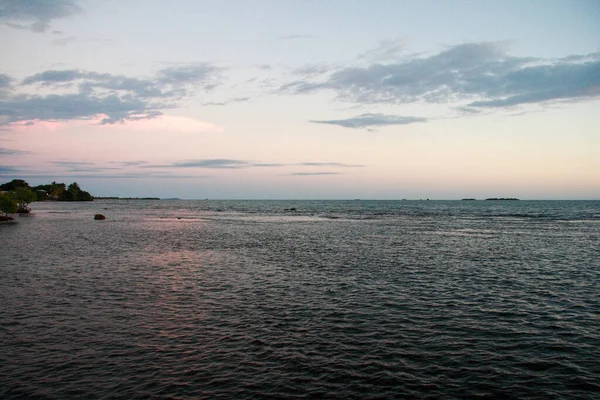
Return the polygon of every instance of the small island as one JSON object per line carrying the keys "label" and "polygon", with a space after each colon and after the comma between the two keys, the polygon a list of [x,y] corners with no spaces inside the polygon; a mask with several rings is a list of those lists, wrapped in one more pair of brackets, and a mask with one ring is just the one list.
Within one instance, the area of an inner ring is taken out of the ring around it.
{"label": "small island", "polygon": [[11,181],[0,185],[0,222],[11,221],[13,218],[8,215],[13,213],[26,214],[30,212],[29,204],[35,201],[93,201],[94,197],[89,192],[82,190],[76,182],[69,184],[52,182],[46,185],[40,185],[32,187],[25,181],[21,179],[14,179]]}

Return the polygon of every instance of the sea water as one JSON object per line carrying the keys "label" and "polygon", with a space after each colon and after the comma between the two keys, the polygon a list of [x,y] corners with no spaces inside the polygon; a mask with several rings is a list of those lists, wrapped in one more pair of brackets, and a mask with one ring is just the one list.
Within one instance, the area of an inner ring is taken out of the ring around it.
{"label": "sea water", "polygon": [[[17,223],[0,225],[0,399],[137,398],[467,398],[599,398],[600,389],[600,201],[137,201],[109,200],[86,203],[33,203],[33,215],[16,218]],[[106,221],[93,221],[95,213],[105,214]]]}

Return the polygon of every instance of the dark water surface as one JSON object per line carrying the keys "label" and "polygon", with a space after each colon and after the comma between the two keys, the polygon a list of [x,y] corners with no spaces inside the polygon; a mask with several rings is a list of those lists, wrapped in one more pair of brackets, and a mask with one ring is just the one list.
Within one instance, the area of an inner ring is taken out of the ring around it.
{"label": "dark water surface", "polygon": [[[34,203],[34,215],[18,218],[18,223],[0,225],[0,398],[81,399],[114,398],[468,398],[600,398],[600,202],[521,202],[232,201],[96,201],[92,203]],[[106,221],[93,221],[94,213],[106,214]]]}

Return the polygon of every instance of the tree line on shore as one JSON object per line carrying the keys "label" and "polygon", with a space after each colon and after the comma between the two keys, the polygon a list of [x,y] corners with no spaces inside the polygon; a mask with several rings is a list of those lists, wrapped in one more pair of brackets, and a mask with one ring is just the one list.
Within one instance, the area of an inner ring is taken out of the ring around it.
{"label": "tree line on shore", "polygon": [[21,179],[13,179],[12,181],[0,185],[0,216],[0,220],[4,220],[11,219],[6,214],[15,213],[27,213],[30,211],[29,204],[35,201],[45,201],[49,200],[58,201],[92,201],[94,198],[89,192],[82,190],[76,182],[69,184],[53,182],[49,184],[31,187],[27,182]]}

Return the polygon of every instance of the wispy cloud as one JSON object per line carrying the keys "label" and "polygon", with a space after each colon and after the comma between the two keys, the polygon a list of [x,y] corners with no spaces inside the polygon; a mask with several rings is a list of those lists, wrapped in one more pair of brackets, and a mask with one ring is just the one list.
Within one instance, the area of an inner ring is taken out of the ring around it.
{"label": "wispy cloud", "polygon": [[75,1],[69,0],[0,0],[0,19],[5,25],[15,29],[26,29],[35,32],[44,32],[48,30],[52,21],[57,19],[66,18],[82,11]]}
{"label": "wispy cloud", "polygon": [[65,167],[71,167],[78,166],[76,167],[85,166],[91,166],[95,165],[94,163],[90,162],[86,162],[66,161],[52,161],[51,163],[58,166]]}
{"label": "wispy cloud", "polygon": [[335,172],[298,172],[289,174],[291,176],[312,176],[331,175],[339,175],[343,173]]}
{"label": "wispy cloud", "polygon": [[14,79],[9,76],[5,74],[0,74],[0,91],[3,89],[11,89],[12,87],[12,83]]}
{"label": "wispy cloud", "polygon": [[147,161],[125,161],[121,162],[113,162],[113,164],[117,164],[122,166],[125,167],[132,167],[139,166],[147,164]]}
{"label": "wispy cloud", "polygon": [[[69,179],[147,179],[204,179],[209,178],[212,176],[191,174],[190,175],[155,173],[128,173],[116,174],[96,173],[92,174],[88,173],[68,172],[43,173],[33,172],[28,172],[8,167],[0,166],[0,177],[13,177],[17,176],[21,178],[38,179],[47,179],[51,180],[68,178]],[[2,168],[9,168],[6,171]]]}
{"label": "wispy cloud", "polygon": [[[21,82],[22,86],[40,85],[56,92],[45,96],[26,93],[15,93],[5,96],[0,102],[0,126],[39,120],[46,121],[84,119],[93,119],[100,115],[104,116],[100,123],[105,124],[154,118],[162,114],[163,110],[174,107],[184,98],[197,91],[209,91],[220,84],[220,68],[208,63],[200,63],[191,65],[174,66],[160,70],[153,78],[141,78],[78,70],[49,70],[27,77]],[[6,87],[13,79],[4,75],[1,79]]]}
{"label": "wispy cloud", "polygon": [[313,166],[320,167],[324,166],[329,167],[338,167],[347,168],[364,167],[364,165],[354,164],[347,164],[335,162],[305,162],[301,163],[297,163],[292,165],[297,165],[315,167]]}
{"label": "wispy cloud", "polygon": [[14,167],[10,166],[8,166],[0,165],[0,175],[14,174],[20,172],[20,170]]}
{"label": "wispy cloud", "polygon": [[161,167],[180,168],[199,168],[222,169],[235,169],[244,168],[252,165],[248,161],[231,159],[202,159],[200,160],[193,160],[176,162],[172,164],[168,165],[164,165]]}
{"label": "wispy cloud", "polygon": [[99,172],[113,170],[120,170],[123,168],[115,167],[108,167],[89,162],[62,161],[52,161],[51,164],[69,172],[84,172],[88,173],[93,172]]}
{"label": "wispy cloud", "polygon": [[289,164],[273,163],[251,163],[252,167],[283,167]]}
{"label": "wispy cloud", "polygon": [[305,162],[288,164],[282,163],[268,163],[236,159],[200,159],[198,160],[188,160],[175,162],[170,164],[158,165],[144,165],[143,168],[197,168],[220,169],[236,169],[262,167],[272,167],[274,168],[290,166],[317,167],[334,167],[338,168],[359,167],[364,167],[364,165],[337,163],[339,162]]}
{"label": "wispy cloud", "polygon": [[209,63],[198,63],[196,64],[179,66],[175,66],[160,70],[157,75],[157,84],[162,85],[168,85],[171,87],[180,87],[183,85],[193,85],[207,91],[213,89],[221,83],[217,80],[218,73],[223,69]]}
{"label": "wispy cloud", "polygon": [[37,84],[48,87],[62,87],[66,83],[78,86],[80,90],[88,92],[97,89],[128,92],[136,96],[146,98],[168,98],[185,95],[191,87],[209,90],[219,84],[218,75],[222,69],[208,63],[200,63],[191,65],[174,66],[160,70],[153,78],[137,78],[90,71],[72,70],[48,70],[28,77],[23,80],[22,85],[28,85]]}
{"label": "wispy cloud", "polygon": [[202,104],[205,106],[224,106],[233,103],[239,103],[246,102],[250,101],[250,97],[237,97],[221,102],[206,102]]}
{"label": "wispy cloud", "polygon": [[[518,57],[510,55],[506,43],[467,43],[450,47],[436,54],[410,57],[398,61],[386,63],[373,63],[365,67],[348,67],[332,71],[322,79],[299,79],[281,86],[279,92],[297,94],[309,93],[322,90],[333,90],[339,99],[360,104],[403,104],[417,102],[447,104],[453,106],[467,106],[475,108],[496,108],[558,100],[583,100],[600,96],[600,53],[577,55],[556,59],[545,59],[529,57]],[[353,122],[335,121],[337,125],[354,127]]]}
{"label": "wispy cloud", "polygon": [[7,155],[11,156],[12,155],[17,155],[28,154],[31,152],[21,150],[4,148],[0,148],[0,155]]}
{"label": "wispy cloud", "polygon": [[313,78],[317,76],[325,74],[331,71],[332,67],[326,64],[306,64],[306,65],[293,69],[292,73],[297,76],[304,79]]}
{"label": "wispy cloud", "polygon": [[80,93],[73,94],[38,96],[20,95],[0,102],[0,125],[8,125],[20,122],[30,122],[38,120],[47,121],[82,119],[91,119],[99,115],[107,115],[101,123],[113,123],[121,121],[150,118],[162,114],[150,105],[140,100],[129,97],[121,98],[113,94],[103,97]]}
{"label": "wispy cloud", "polygon": [[372,62],[396,61],[400,56],[404,50],[405,46],[405,42],[401,40],[381,40],[376,48],[369,50],[359,55],[358,59],[364,60]]}
{"label": "wispy cloud", "polygon": [[399,116],[368,113],[344,119],[332,120],[313,120],[309,122],[314,123],[336,125],[348,128],[369,128],[396,125],[405,125],[422,122],[427,122],[426,118],[406,116]]}
{"label": "wispy cloud", "polygon": [[158,170],[144,170],[143,172],[130,168],[145,164],[145,161],[119,162],[110,162],[105,164],[85,161],[70,161],[58,160],[56,161],[48,161],[45,167],[24,168],[13,166],[0,166],[0,176],[14,176],[34,178],[44,178],[53,179],[66,177],[71,178],[117,179],[138,178],[208,178],[208,175],[198,174],[182,174],[178,171]]}

